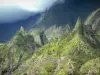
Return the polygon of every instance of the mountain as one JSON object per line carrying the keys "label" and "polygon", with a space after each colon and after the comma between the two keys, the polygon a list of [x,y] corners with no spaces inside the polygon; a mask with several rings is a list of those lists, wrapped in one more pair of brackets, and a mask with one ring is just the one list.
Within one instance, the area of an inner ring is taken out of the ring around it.
{"label": "mountain", "polygon": [[89,16],[85,22],[85,25],[92,25],[92,29],[95,30],[97,29],[100,23],[100,8],[98,9],[89,15]]}
{"label": "mountain", "polygon": [[[30,59],[29,58],[31,64],[29,68],[26,73],[28,73],[28,75],[36,74],[41,75],[41,74],[44,75],[62,75],[60,74],[65,75],[74,75],[72,74],[79,75],[80,73],[80,68],[84,63],[88,61],[96,58],[99,57],[100,53],[99,54],[100,46],[99,48],[96,44],[98,43],[89,42],[91,41],[91,38],[87,39],[85,28],[84,28],[81,20],[80,17],[77,21],[76,25],[72,32],[69,35],[69,36],[59,41],[59,40],[52,41],[52,42],[47,44],[38,50],[36,52],[32,57],[34,58]],[[31,60],[34,60],[33,65],[31,61]],[[91,34],[87,34],[90,36],[91,36]],[[28,64],[29,62],[29,61],[27,62]],[[95,75],[97,74],[96,72]],[[93,43],[93,47],[92,45]],[[82,74],[84,74],[83,72]],[[100,42],[99,43],[100,45]]]}
{"label": "mountain", "polygon": [[29,58],[31,57],[34,52],[39,46],[34,40],[34,38],[26,32],[25,32],[23,27],[20,28],[20,29],[10,41],[6,43],[1,45],[0,48],[0,75],[6,75],[10,74],[10,73],[15,71],[17,68],[18,70],[18,68],[22,63],[23,62]]}
{"label": "mountain", "polygon": [[[98,23],[100,22],[94,23],[94,22],[98,20],[99,16],[95,16],[100,14],[96,11],[100,10],[98,8],[97,10],[92,13],[96,12],[95,13],[95,15],[93,14],[86,18],[85,22],[84,24],[84,20],[82,20],[79,16],[76,23],[73,29],[72,28],[71,30],[69,25],[66,25],[66,29],[65,27],[52,26],[46,30],[38,29],[33,29],[28,32],[25,32],[24,28],[22,26],[20,29],[10,41],[6,43],[0,45],[0,74],[3,75],[99,75],[100,73],[100,64],[99,66],[100,61],[99,57],[100,57],[100,35],[98,32],[99,25]],[[92,25],[97,26],[95,30],[91,27],[94,26]],[[91,21],[87,19],[89,18],[92,20],[93,20],[91,24]],[[59,34],[62,34],[60,38],[59,35]],[[56,35],[57,33],[57,37],[55,37]],[[49,40],[50,38],[50,42]],[[64,32],[66,33],[63,33]],[[51,36],[53,37],[50,37]]]}
{"label": "mountain", "polygon": [[34,39],[39,45],[43,45],[48,41],[46,36],[43,30],[37,29],[33,29],[29,31],[29,34],[34,37]]}
{"label": "mountain", "polygon": [[84,24],[87,26],[90,26],[87,28],[90,28],[94,31],[92,33],[96,32],[95,33],[95,35],[98,37],[95,37],[99,39],[100,37],[100,24],[99,26],[100,22],[100,8],[97,9],[97,10],[91,13],[87,19],[87,21],[86,19]]}
{"label": "mountain", "polygon": [[[67,24],[66,26],[59,26],[59,27],[56,25],[50,27],[46,29],[36,28],[32,28],[29,32],[30,35],[34,36],[34,38],[37,42],[41,44],[40,34],[41,34],[45,37],[43,37],[44,39],[44,43],[48,42],[52,40],[59,39],[63,38],[63,37],[68,35],[68,34],[71,30],[70,25]],[[40,38],[40,42],[39,40]]]}
{"label": "mountain", "polygon": [[[33,53],[32,57],[27,60],[21,65],[19,67],[15,72],[12,72],[12,75],[85,75],[83,74],[98,75],[100,72],[100,68],[99,64],[100,60],[99,61],[100,51],[99,53],[100,47],[99,48],[100,42],[100,38],[98,38],[99,35],[94,35],[97,33],[92,29],[92,25],[85,25],[83,20],[79,17],[74,28],[73,29],[67,36],[60,39],[57,39],[50,41],[43,46],[38,49]],[[98,14],[97,12],[96,14]]]}
{"label": "mountain", "polygon": [[35,25],[35,26],[32,27],[35,28],[33,27],[43,28],[47,28],[54,25],[61,26],[65,26],[66,24],[70,24],[71,27],[74,27],[75,23],[77,20],[78,16],[82,17],[84,21],[89,14],[90,13],[94,10],[96,10],[99,6],[100,5],[96,6],[96,4],[93,8],[93,6],[95,3],[95,2],[88,0],[81,1],[77,0],[65,0],[65,2],[61,4],[57,4],[53,6],[48,10],[47,11],[46,13],[42,14],[42,15],[39,19]]}

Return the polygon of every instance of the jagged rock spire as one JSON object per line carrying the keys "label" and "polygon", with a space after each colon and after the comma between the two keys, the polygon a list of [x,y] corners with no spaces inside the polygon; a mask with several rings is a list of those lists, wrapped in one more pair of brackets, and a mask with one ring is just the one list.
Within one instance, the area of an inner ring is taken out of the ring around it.
{"label": "jagged rock spire", "polygon": [[82,20],[79,16],[75,26],[75,30],[76,28],[80,28],[80,27],[82,24]]}
{"label": "jagged rock spire", "polygon": [[83,34],[83,29],[84,31],[83,26],[82,20],[79,16],[75,26],[73,31],[75,31],[81,34]]}
{"label": "jagged rock spire", "polygon": [[45,34],[44,31],[41,31],[40,36],[42,46],[43,45],[47,42],[47,39]]}
{"label": "jagged rock spire", "polygon": [[25,32],[23,25],[22,27],[21,25],[20,30],[21,32]]}

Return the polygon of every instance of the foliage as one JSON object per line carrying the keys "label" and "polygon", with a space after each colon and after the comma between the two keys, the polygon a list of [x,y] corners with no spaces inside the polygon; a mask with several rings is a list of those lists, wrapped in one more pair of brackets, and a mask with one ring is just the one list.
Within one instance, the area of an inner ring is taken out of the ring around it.
{"label": "foliage", "polygon": [[[84,24],[81,18],[79,17],[77,21],[75,26],[71,32],[70,29],[71,28],[67,25],[65,29],[61,28],[62,27],[56,28],[56,26],[55,26],[52,28],[48,29],[45,31],[43,31],[33,30],[28,33],[27,34],[21,26],[21,30],[16,33],[16,34],[12,39],[12,40],[4,44],[0,45],[0,73],[4,72],[6,70],[7,72],[9,68],[10,72],[10,74],[15,75],[85,75],[83,74],[92,75],[99,75],[100,73],[100,64],[99,66],[100,60],[100,46],[99,48],[100,42],[100,38],[99,29],[95,30],[93,30],[91,25],[84,25]],[[54,39],[51,40],[45,43],[43,43],[44,41],[48,40],[48,35],[52,35]],[[61,37],[57,38],[59,36],[61,35],[58,35],[62,33],[65,32],[63,36],[62,34]],[[17,67],[13,72],[12,70],[16,65]],[[57,33],[57,37],[54,36],[56,36],[55,34]],[[42,44],[44,45],[41,45],[41,43],[42,40]],[[38,39],[37,41],[35,40]],[[70,33],[68,32],[70,31]],[[37,48],[39,47],[41,48]],[[63,31],[60,31],[61,30]]]}

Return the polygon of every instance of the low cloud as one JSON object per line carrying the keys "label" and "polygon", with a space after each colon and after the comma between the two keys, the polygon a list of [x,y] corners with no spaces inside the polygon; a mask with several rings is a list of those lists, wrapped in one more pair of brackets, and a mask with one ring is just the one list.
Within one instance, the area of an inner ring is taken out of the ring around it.
{"label": "low cloud", "polygon": [[22,8],[23,9],[35,12],[41,12],[45,10],[50,8],[50,7],[56,3],[61,3],[65,1],[63,0],[1,0],[0,2],[0,6],[17,6]]}

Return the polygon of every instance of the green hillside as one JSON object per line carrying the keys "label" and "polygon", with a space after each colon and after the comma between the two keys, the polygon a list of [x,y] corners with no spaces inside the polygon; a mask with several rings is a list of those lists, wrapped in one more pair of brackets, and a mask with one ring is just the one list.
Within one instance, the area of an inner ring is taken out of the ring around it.
{"label": "green hillside", "polygon": [[[27,71],[28,75],[33,75],[32,73],[34,73],[34,75],[78,75],[81,73],[80,70],[81,66],[86,62],[88,61],[96,58],[99,57],[100,53],[99,51],[100,49],[95,43],[91,43],[91,38],[88,38],[87,40],[86,30],[85,30],[81,20],[80,17],[77,21],[76,25],[72,32],[69,35],[69,36],[61,40],[56,40],[49,43],[44,46],[36,51],[32,57],[32,59],[28,59],[30,60],[28,62],[32,65],[29,65],[29,69]],[[90,37],[91,35],[90,33],[90,35],[88,34]],[[34,62],[30,61],[33,60]],[[95,46],[92,46],[93,45]]]}
{"label": "green hillside", "polygon": [[[74,28],[71,30],[68,24],[65,28],[61,27],[58,27],[54,26],[46,30],[32,29],[27,33],[26,31],[25,33],[23,26],[10,41],[0,46],[0,74],[3,75],[99,75],[100,73],[100,50],[100,32],[98,23],[95,23],[98,19],[100,16],[100,15],[96,18],[95,16],[97,14],[100,14],[96,11],[100,10],[99,9],[95,11],[94,10],[95,15],[94,14],[91,14],[87,19],[87,23],[89,24],[85,24],[83,20],[79,17]],[[96,28],[94,31],[93,27],[94,23],[96,26]],[[93,19],[92,23],[91,23],[90,19],[92,19]],[[57,37],[56,35],[57,33]]]}
{"label": "green hillside", "polygon": [[18,70],[18,68],[22,63],[23,62],[29,58],[31,57],[34,52],[39,46],[40,45],[36,44],[32,36],[28,34],[25,32],[23,27],[21,27],[21,28],[10,41],[4,44],[0,47],[0,75],[8,75],[15,71],[17,68]]}

